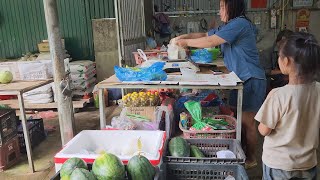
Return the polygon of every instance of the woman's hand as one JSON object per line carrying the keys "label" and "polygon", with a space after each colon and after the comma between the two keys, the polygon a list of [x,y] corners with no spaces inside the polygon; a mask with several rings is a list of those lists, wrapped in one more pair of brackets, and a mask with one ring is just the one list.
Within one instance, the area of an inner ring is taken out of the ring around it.
{"label": "woman's hand", "polygon": [[171,44],[175,43],[177,39],[176,40],[177,36],[176,38],[172,38],[169,43],[170,44]]}

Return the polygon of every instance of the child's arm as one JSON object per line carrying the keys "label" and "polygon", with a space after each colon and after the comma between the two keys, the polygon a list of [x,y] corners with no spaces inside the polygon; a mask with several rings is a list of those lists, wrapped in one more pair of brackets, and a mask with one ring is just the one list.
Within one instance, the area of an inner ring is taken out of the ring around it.
{"label": "child's arm", "polygon": [[258,127],[258,129],[261,135],[264,136],[268,136],[271,132],[273,130],[262,123],[260,123]]}

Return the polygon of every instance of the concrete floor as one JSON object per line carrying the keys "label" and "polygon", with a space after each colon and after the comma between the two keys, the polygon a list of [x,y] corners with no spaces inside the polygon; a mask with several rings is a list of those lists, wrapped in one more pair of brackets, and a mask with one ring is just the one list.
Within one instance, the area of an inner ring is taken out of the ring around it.
{"label": "concrete floor", "polygon": [[[45,119],[44,121],[45,127],[53,126],[58,129],[49,133],[45,141],[44,141],[33,150],[33,156],[35,161],[35,165],[36,173],[30,173],[27,158],[24,154],[18,164],[3,172],[0,172],[0,179],[3,180],[45,180],[49,179],[55,174],[53,157],[61,148],[61,143],[59,127],[58,117],[50,119]],[[75,114],[77,132],[87,129],[99,129],[99,111],[93,108],[87,108]],[[257,146],[258,151],[257,158],[259,160],[259,164],[257,168],[254,168],[247,171],[250,180],[261,180],[262,169],[261,166],[262,139],[259,136],[259,142]],[[114,106],[107,108],[107,120],[110,121],[110,119],[120,113],[119,108]],[[318,152],[318,162],[320,157]]]}

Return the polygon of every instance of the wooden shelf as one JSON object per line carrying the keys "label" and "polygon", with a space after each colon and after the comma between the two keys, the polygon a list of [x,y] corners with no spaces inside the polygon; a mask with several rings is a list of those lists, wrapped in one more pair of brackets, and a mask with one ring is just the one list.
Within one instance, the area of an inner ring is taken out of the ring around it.
{"label": "wooden shelf", "polygon": [[[51,103],[41,104],[35,104],[25,103],[25,109],[30,109],[34,110],[37,109],[57,109],[57,103],[55,102]],[[83,108],[89,103],[92,101],[92,97],[91,99],[82,99],[78,101],[73,101],[73,108],[75,109],[79,109]],[[4,104],[9,106],[14,109],[19,109],[19,106],[17,98],[12,100],[4,100],[0,101],[0,104]]]}

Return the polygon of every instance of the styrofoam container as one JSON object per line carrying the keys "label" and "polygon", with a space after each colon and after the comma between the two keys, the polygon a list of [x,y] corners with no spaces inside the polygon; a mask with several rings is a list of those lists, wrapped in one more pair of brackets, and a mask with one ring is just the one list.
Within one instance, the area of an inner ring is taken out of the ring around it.
{"label": "styrofoam container", "polygon": [[101,151],[105,151],[113,154],[120,158],[125,165],[130,158],[138,153],[137,146],[139,137],[142,143],[142,154],[155,166],[159,165],[161,161],[162,156],[166,137],[165,131],[140,131],[136,130],[132,131],[116,130],[84,130],[78,134],[70,141],[65,145],[61,151],[56,154],[54,158],[55,164],[55,169],[57,173],[65,161],[70,158],[75,157],[82,158],[85,162],[89,163],[93,163],[96,158],[100,155]]}

